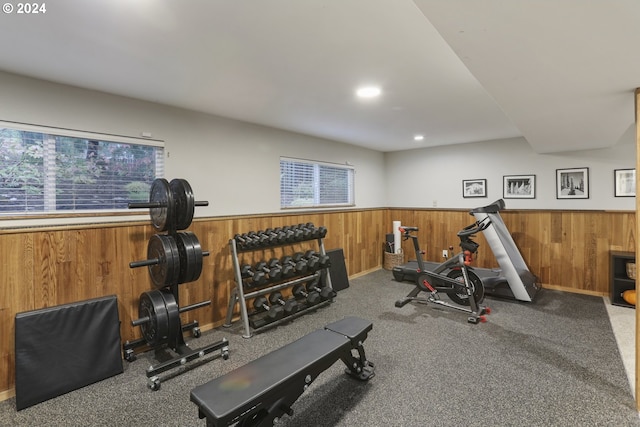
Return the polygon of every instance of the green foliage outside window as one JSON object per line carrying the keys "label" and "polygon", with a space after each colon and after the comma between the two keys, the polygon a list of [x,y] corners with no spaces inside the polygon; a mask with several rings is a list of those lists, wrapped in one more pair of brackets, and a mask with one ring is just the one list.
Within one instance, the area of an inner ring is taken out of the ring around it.
{"label": "green foliage outside window", "polygon": [[162,147],[71,137],[0,127],[0,212],[11,213],[117,209],[126,209],[129,202],[147,200],[149,187],[154,178],[162,175]]}

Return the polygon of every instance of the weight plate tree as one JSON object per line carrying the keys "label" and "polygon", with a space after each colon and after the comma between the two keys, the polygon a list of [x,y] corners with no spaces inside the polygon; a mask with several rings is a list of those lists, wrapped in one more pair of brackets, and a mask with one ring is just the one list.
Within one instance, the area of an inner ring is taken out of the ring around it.
{"label": "weight plate tree", "polygon": [[175,179],[170,182],[162,178],[157,178],[151,185],[149,202],[129,204],[129,208],[149,208],[151,221],[154,228],[167,234],[154,234],[149,240],[147,247],[147,259],[129,263],[130,268],[148,267],[149,275],[154,289],[141,294],[138,307],[138,319],[132,320],[131,325],[140,327],[142,338],[131,342],[127,341],[123,346],[124,358],[129,361],[135,360],[134,348],[145,345],[153,349],[168,347],[179,355],[173,359],[150,367],[146,371],[149,389],[159,390],[161,378],[157,374],[178,367],[183,367],[180,373],[186,371],[184,364],[220,349],[220,354],[203,362],[207,362],[218,357],[228,358],[228,341],[224,339],[213,344],[193,350],[185,343],[183,331],[191,330],[194,337],[200,337],[199,323],[195,321],[183,325],[180,318],[180,313],[210,305],[210,300],[183,307],[179,307],[179,285],[198,280],[202,271],[204,256],[208,256],[209,252],[203,251],[196,235],[189,231],[181,231],[189,227],[193,219],[195,206],[207,206],[209,202],[195,201],[192,189],[189,183],[183,179]]}
{"label": "weight plate tree", "polygon": [[[240,314],[244,329],[243,338],[250,338],[254,334],[276,326],[331,303],[336,294],[333,290],[328,269],[330,265],[325,249],[323,240],[327,233],[325,226],[316,227],[311,222],[261,231],[237,234],[229,241],[236,284],[231,293],[224,327],[232,326],[232,317],[237,303],[240,307]],[[305,253],[297,252],[291,256],[259,262],[256,269],[247,264],[240,265],[239,253],[282,247],[286,247],[316,240],[320,253],[310,250]],[[289,301],[274,297],[282,291],[303,284],[308,284],[304,292],[298,291]],[[272,269],[278,272],[271,277],[270,273]],[[315,296],[321,292],[321,301]],[[248,306],[254,308],[250,314]],[[269,297],[277,303],[271,303]]]}

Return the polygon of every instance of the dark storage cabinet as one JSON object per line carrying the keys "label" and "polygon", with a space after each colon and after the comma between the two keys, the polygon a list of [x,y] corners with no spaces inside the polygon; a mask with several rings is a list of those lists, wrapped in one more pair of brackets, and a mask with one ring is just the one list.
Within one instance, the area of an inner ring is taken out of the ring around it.
{"label": "dark storage cabinet", "polygon": [[635,253],[631,252],[618,252],[614,251],[610,254],[611,260],[610,258],[611,281],[610,285],[611,289],[611,303],[614,305],[634,308],[636,306],[628,304],[623,298],[621,294],[625,291],[631,289],[635,289],[635,279],[630,279],[627,274],[627,262],[635,263]]}

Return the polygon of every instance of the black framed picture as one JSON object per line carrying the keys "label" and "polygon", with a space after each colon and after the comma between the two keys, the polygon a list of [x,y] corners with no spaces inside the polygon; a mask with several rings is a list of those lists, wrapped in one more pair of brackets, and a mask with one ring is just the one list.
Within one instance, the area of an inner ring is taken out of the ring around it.
{"label": "black framed picture", "polygon": [[583,168],[561,169],[556,170],[556,194],[557,199],[585,199],[589,198],[589,168],[585,167]]}
{"label": "black framed picture", "polygon": [[487,179],[474,179],[470,180],[462,180],[463,190],[463,197],[466,198],[483,197],[487,197]]}
{"label": "black framed picture", "polygon": [[535,199],[535,188],[536,184],[535,181],[536,175],[509,175],[507,176],[503,176],[503,198],[514,198]]}
{"label": "black framed picture", "polygon": [[632,197],[636,196],[636,169],[618,169],[614,171],[614,193],[615,197]]}

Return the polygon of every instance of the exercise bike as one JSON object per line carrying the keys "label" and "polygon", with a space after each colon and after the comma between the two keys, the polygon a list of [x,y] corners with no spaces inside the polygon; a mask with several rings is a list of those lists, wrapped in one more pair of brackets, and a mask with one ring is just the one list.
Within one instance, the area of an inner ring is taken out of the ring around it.
{"label": "exercise bike", "polygon": [[[484,297],[484,286],[481,280],[473,271],[470,265],[479,246],[476,242],[472,240],[475,234],[484,230],[492,223],[487,217],[460,230],[457,234],[460,240],[461,251],[437,266],[431,272],[425,269],[422,257],[423,253],[420,248],[417,235],[418,228],[402,226],[399,228],[404,240],[412,238],[419,270],[416,282],[416,287],[404,298],[396,301],[395,306],[402,307],[411,301],[437,304],[468,313],[468,322],[476,324],[487,320],[485,315],[490,313],[490,309],[482,304]],[[440,299],[440,293],[445,293],[456,305]],[[424,298],[417,297],[422,292],[429,293],[428,297]]]}

